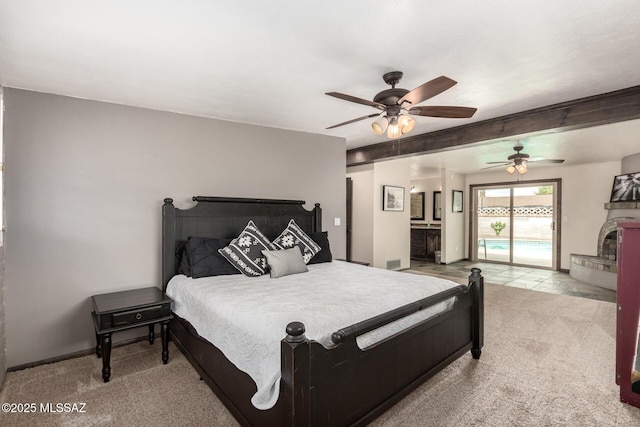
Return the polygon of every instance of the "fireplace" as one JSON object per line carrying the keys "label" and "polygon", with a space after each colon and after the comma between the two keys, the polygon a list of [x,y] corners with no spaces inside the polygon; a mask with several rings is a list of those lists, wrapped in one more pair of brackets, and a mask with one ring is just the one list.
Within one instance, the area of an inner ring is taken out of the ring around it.
{"label": "fireplace", "polygon": [[612,202],[605,204],[605,208],[608,212],[608,218],[602,226],[598,235],[597,250],[597,256],[587,255],[571,254],[570,276],[578,280],[605,288],[616,290],[617,282],[617,230],[619,222],[640,220],[640,202]]}
{"label": "fireplace", "polygon": [[[619,179],[622,175],[614,177],[614,184],[612,189],[611,200],[622,200],[614,202],[605,203],[604,207],[607,211],[607,219],[600,229],[596,250],[597,256],[571,254],[570,275],[575,279],[598,286],[615,290],[617,286],[617,233],[618,223],[625,221],[640,221],[640,202],[637,198],[638,194],[637,189],[632,184],[631,189],[636,191],[620,194]],[[621,158],[620,169],[624,175],[636,175],[640,169],[640,152]],[[626,190],[629,186],[622,185]]]}
{"label": "fireplace", "polygon": [[619,222],[630,221],[634,220],[637,218],[624,216],[625,217],[617,217],[607,220],[600,229],[598,241],[597,254],[599,258],[607,259],[613,261],[617,261],[617,230]]}
{"label": "fireplace", "polygon": [[612,231],[606,235],[601,246],[600,245],[600,250],[598,256],[602,258],[617,261],[617,231]]}

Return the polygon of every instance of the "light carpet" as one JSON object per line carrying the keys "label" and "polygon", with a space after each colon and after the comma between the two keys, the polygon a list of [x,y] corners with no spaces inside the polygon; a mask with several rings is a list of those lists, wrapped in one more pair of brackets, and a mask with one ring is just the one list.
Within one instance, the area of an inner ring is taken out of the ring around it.
{"label": "light carpet", "polygon": [[[629,426],[640,425],[640,409],[621,403],[614,378],[615,364],[615,304],[566,296],[485,284],[485,345],[479,362],[467,354],[428,381],[372,423],[376,426]],[[0,413],[0,426],[111,426],[115,425],[148,426],[188,425],[233,426],[237,423],[176,348],[171,343],[169,365],[162,365],[159,342],[151,346],[145,341],[113,349],[112,355],[112,380],[103,384],[101,377],[101,360],[92,355],[9,373],[0,396],[0,402],[39,403],[86,403],[86,413]]]}

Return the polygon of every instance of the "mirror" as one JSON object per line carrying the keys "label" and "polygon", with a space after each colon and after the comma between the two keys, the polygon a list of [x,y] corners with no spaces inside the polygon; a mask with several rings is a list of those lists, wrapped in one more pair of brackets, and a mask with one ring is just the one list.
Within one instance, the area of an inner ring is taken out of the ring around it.
{"label": "mirror", "polygon": [[441,192],[439,191],[434,191],[433,196],[433,220],[441,220]]}
{"label": "mirror", "polygon": [[415,193],[411,193],[411,220],[425,220],[425,192],[417,192]]}

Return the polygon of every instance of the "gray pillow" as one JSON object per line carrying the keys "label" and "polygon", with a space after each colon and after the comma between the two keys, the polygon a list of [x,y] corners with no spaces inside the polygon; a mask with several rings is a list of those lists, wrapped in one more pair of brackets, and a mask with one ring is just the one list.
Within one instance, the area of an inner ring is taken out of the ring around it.
{"label": "gray pillow", "polygon": [[307,272],[308,270],[301,253],[300,247],[296,246],[292,248],[283,250],[263,250],[262,253],[266,258],[270,271],[270,278],[277,278],[293,274]]}

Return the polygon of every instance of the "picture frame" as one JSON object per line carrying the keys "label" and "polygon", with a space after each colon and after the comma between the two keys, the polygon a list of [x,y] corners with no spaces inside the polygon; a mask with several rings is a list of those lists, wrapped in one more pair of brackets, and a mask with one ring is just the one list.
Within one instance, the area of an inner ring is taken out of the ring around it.
{"label": "picture frame", "polygon": [[383,211],[404,211],[404,194],[405,190],[404,187],[392,186],[387,185],[383,185]]}
{"label": "picture frame", "polygon": [[463,212],[463,191],[455,190],[453,190],[452,193],[453,194],[452,201],[452,210],[454,213],[458,213]]}
{"label": "picture frame", "polygon": [[442,219],[441,212],[441,191],[434,191],[433,194],[433,214],[432,216],[433,220],[440,220]]}
{"label": "picture frame", "polygon": [[640,201],[640,172],[633,173],[615,176],[613,183],[610,202],[621,202]]}
{"label": "picture frame", "polygon": [[425,220],[425,192],[416,192],[414,193],[410,193],[410,210],[411,220]]}

